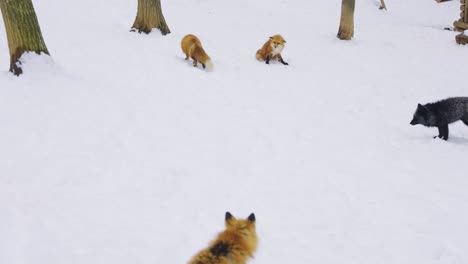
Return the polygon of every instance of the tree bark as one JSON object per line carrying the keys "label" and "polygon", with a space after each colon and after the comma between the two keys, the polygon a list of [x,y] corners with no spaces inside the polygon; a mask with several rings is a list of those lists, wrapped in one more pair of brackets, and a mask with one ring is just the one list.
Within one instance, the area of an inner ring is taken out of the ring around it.
{"label": "tree bark", "polygon": [[468,44],[468,36],[463,34],[464,33],[457,35],[456,38],[456,42],[459,44],[464,44],[462,45]]}
{"label": "tree bark", "polygon": [[468,5],[465,4],[465,13],[464,20],[467,24],[468,22]]}
{"label": "tree bark", "polygon": [[10,71],[15,75],[19,76],[22,72],[19,60],[24,52],[31,51],[35,52],[40,55],[41,51],[49,56],[49,52],[44,41],[33,5],[31,0],[0,0],[0,8],[2,13],[7,35],[10,57]]}
{"label": "tree bark", "polygon": [[153,28],[159,29],[163,35],[171,33],[162,13],[161,5],[160,0],[138,0],[138,9],[136,18],[132,27],[132,31],[138,31],[139,33],[143,32],[147,34],[151,32]]}
{"label": "tree bark", "polygon": [[387,10],[386,4],[385,4],[384,0],[381,0],[381,4],[379,8],[380,9],[382,10],[383,9]]}
{"label": "tree bark", "polygon": [[354,18],[355,0],[342,0],[341,16],[339,30],[337,36],[339,39],[346,40],[350,40],[354,35]]}
{"label": "tree bark", "polygon": [[461,21],[456,21],[452,24],[456,27],[460,28],[464,30],[468,30],[468,23],[460,22]]}

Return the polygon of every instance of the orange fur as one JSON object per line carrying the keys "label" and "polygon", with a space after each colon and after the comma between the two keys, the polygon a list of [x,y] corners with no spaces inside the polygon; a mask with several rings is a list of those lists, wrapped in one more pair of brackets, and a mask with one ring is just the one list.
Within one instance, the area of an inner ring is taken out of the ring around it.
{"label": "orange fur", "polygon": [[225,223],[226,229],[218,235],[216,239],[211,242],[209,246],[201,251],[190,260],[189,264],[245,264],[248,258],[252,258],[257,246],[257,241],[255,215],[251,214],[247,219],[236,219],[227,211]]}
{"label": "orange fur", "polygon": [[271,60],[277,60],[281,62],[286,65],[288,65],[287,63],[283,61],[281,54],[282,49],[283,49],[286,42],[281,35],[274,35],[263,45],[261,49],[257,51],[256,55],[256,59],[260,61],[267,61],[267,63]]}
{"label": "orange fur", "polygon": [[200,41],[195,35],[189,34],[182,39],[181,44],[182,51],[185,53],[186,57],[185,59],[187,60],[192,57],[193,61],[193,66],[196,67],[199,61],[202,64],[203,68],[207,68],[207,70],[212,70],[213,66],[210,58],[206,53],[203,48]]}

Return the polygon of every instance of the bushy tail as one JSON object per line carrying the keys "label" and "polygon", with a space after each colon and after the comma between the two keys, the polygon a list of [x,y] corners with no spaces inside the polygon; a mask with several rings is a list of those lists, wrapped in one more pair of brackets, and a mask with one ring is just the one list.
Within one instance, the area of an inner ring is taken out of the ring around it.
{"label": "bushy tail", "polygon": [[205,67],[206,65],[206,70],[211,72],[212,70],[213,72],[213,64],[211,60],[212,59],[208,59],[207,61],[206,59]]}
{"label": "bushy tail", "polygon": [[261,50],[258,50],[256,54],[256,58],[258,61],[262,61],[263,59],[260,53]]}

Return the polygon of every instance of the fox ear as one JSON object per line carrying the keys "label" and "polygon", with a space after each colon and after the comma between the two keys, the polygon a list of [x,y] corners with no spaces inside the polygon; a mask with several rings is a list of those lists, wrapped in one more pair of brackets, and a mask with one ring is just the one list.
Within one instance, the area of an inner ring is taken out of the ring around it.
{"label": "fox ear", "polygon": [[283,38],[283,42],[286,43],[288,43],[284,40]]}
{"label": "fox ear", "polygon": [[226,212],[225,216],[225,220],[227,221],[232,218],[233,218],[233,216],[230,212]]}
{"label": "fox ear", "polygon": [[268,38],[272,39],[274,37],[271,36]]}
{"label": "fox ear", "polygon": [[249,221],[254,222],[256,221],[255,214],[253,213],[251,213],[248,218]]}
{"label": "fox ear", "polygon": [[418,104],[418,110],[424,111],[428,110],[427,109],[424,105]]}

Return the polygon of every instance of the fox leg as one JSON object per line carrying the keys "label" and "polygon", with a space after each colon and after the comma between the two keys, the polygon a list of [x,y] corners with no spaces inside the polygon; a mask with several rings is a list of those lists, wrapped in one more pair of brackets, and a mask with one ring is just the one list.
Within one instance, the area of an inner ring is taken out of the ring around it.
{"label": "fox leg", "polygon": [[197,67],[197,61],[195,57],[192,57],[193,61],[194,61],[193,64],[194,67]]}
{"label": "fox leg", "polygon": [[449,135],[448,123],[444,125],[438,126],[439,134],[440,135],[436,136],[442,139],[447,140]]}
{"label": "fox leg", "polygon": [[468,117],[464,117],[466,118],[462,119],[462,122],[466,125],[468,126]]}
{"label": "fox leg", "polygon": [[267,56],[266,59],[266,64],[269,64],[270,58],[270,56]]}
{"label": "fox leg", "polygon": [[289,64],[285,62],[280,54],[277,55],[279,61],[284,65],[289,65]]}

